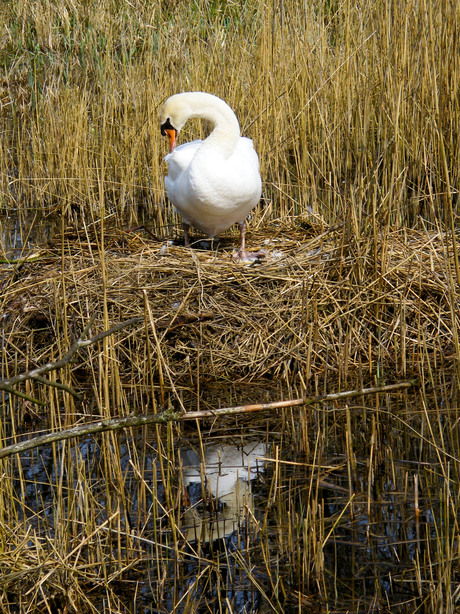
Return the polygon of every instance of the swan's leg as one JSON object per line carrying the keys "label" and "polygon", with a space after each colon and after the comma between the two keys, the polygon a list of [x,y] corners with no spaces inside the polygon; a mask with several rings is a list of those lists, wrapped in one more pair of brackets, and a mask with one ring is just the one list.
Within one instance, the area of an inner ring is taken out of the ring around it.
{"label": "swan's leg", "polygon": [[243,222],[239,224],[240,236],[240,245],[239,254],[246,257],[245,240],[246,228],[246,224],[244,220]]}
{"label": "swan's leg", "polygon": [[266,255],[264,251],[252,252],[247,252],[245,245],[246,224],[244,220],[243,222],[239,224],[240,236],[240,247],[236,256],[239,260],[246,261],[251,261],[256,260],[262,258]]}
{"label": "swan's leg", "polygon": [[185,247],[189,247],[190,246],[189,235],[189,231],[190,225],[185,222],[183,222],[184,238],[184,243]]}

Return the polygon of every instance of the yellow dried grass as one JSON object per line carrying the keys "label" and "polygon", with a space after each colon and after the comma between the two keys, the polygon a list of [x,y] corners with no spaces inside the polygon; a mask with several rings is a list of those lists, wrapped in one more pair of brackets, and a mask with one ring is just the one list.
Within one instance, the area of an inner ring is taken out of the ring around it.
{"label": "yellow dried grass", "polygon": [[[428,368],[454,369],[458,358],[458,292],[449,237],[440,232],[395,231],[370,244],[368,239],[348,241],[342,228],[324,230],[316,225],[308,229],[280,223],[276,229],[258,229],[250,238],[251,245],[266,248],[267,260],[253,266],[242,266],[232,259],[232,248],[226,239],[217,251],[191,250],[146,238],[142,232],[106,230],[104,259],[102,268],[97,237],[81,240],[69,233],[62,242],[63,254],[54,249],[40,251],[37,259],[3,270],[3,302],[7,363],[21,369],[56,358],[94,313],[96,332],[121,321],[140,316],[146,321],[135,330],[120,331],[110,345],[110,362],[128,391],[144,394],[154,389],[158,402],[186,402],[186,408],[195,409],[198,401],[215,404],[215,389],[237,384],[267,383],[267,396],[281,384],[304,391],[313,391],[324,378],[340,388],[362,377],[366,384],[382,383],[388,378],[421,377]],[[84,360],[72,377],[73,387],[89,385],[82,372],[89,373]],[[62,314],[65,305],[68,330],[65,337]],[[93,359],[105,348],[90,349]]]}

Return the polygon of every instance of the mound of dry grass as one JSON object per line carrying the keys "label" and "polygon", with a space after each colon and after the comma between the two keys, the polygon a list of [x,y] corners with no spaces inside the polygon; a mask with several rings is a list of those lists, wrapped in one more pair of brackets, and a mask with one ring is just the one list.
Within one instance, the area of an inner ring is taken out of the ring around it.
{"label": "mound of dry grass", "polygon": [[269,236],[260,229],[251,236],[251,245],[266,248],[267,260],[253,266],[241,266],[233,261],[231,248],[225,239],[217,251],[190,250],[145,238],[142,232],[107,231],[104,255],[96,235],[82,239],[68,232],[60,246],[39,252],[35,258],[2,270],[5,351],[7,369],[25,370],[61,356],[95,313],[95,333],[133,317],[142,317],[142,323],[88,349],[76,364],[60,375],[76,390],[97,390],[102,379],[108,378],[107,398],[95,395],[100,414],[139,411],[145,403],[181,405],[185,409],[229,403],[235,385],[244,386],[250,401],[252,383],[260,395],[260,385],[266,383],[266,397],[280,394],[280,386],[309,393],[335,386],[340,390],[358,379],[366,385],[413,376],[425,378],[439,367],[444,378],[458,370],[459,305],[451,242],[446,234],[403,230],[389,234],[376,242],[348,240],[344,230],[278,224]]}

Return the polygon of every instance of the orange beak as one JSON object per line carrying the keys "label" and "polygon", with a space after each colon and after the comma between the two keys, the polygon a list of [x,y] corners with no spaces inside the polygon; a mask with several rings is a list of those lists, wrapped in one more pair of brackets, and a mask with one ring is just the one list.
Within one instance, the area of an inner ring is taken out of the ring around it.
{"label": "orange beak", "polygon": [[177,134],[177,130],[173,129],[165,129],[166,136],[168,136],[169,141],[170,145],[170,149],[171,153],[174,150],[176,142]]}

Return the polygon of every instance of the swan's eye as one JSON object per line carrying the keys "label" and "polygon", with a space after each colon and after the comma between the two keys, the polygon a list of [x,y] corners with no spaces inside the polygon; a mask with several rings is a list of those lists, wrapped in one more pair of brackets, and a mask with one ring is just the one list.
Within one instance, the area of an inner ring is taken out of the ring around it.
{"label": "swan's eye", "polygon": [[171,118],[167,118],[167,119],[161,126],[161,132],[162,136],[167,136],[167,130],[175,130],[174,126],[171,124],[170,119]]}

